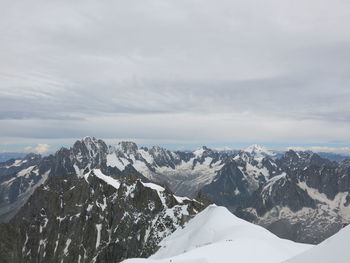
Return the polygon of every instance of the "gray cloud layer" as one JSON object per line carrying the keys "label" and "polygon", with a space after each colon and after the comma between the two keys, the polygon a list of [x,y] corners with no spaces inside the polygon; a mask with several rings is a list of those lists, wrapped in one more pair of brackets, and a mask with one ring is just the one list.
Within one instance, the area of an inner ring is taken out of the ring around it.
{"label": "gray cloud layer", "polygon": [[120,1],[24,1],[14,0],[0,3],[0,144],[9,143],[17,138],[40,139],[76,138],[89,134],[104,138],[121,137],[158,141],[278,141],[326,142],[330,140],[348,140],[350,115],[350,64],[350,2],[345,0],[323,1],[318,0],[300,1],[255,0],[239,1],[180,0]]}

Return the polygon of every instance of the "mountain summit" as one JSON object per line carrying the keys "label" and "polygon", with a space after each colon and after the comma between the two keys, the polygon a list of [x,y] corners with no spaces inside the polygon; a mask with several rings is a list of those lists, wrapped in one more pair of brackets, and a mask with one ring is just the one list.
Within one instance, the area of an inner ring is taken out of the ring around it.
{"label": "mountain summit", "polygon": [[244,151],[249,153],[253,156],[258,157],[275,156],[276,154],[274,152],[270,151],[264,147],[260,145],[256,144],[253,144],[245,149]]}

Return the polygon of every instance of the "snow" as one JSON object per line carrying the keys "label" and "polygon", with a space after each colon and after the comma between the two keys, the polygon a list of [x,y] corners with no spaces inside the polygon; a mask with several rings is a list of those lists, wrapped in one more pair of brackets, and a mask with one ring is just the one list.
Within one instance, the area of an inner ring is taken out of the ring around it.
{"label": "snow", "polygon": [[150,227],[148,227],[145,232],[144,238],[144,242],[146,242],[148,239],[149,235],[151,231]]}
{"label": "snow", "polygon": [[248,172],[242,167],[238,166],[239,171],[240,170],[248,184],[248,188],[247,190],[252,193],[253,192],[259,188],[259,185],[258,174],[254,173]]}
{"label": "snow", "polygon": [[59,233],[57,239],[55,243],[54,254],[56,253],[59,242],[60,236],[60,235]]}
{"label": "snow", "polygon": [[350,226],[347,226],[334,235],[315,247],[289,260],[285,261],[285,263],[311,263],[309,262],[326,263],[332,262],[341,263],[346,263],[350,262],[350,252],[349,248],[350,238]]}
{"label": "snow", "polygon": [[[93,169],[93,173],[94,175],[108,184],[112,186],[116,189],[118,189],[120,185],[120,183],[115,179],[109,176],[103,174],[100,169]],[[91,174],[89,173],[88,172],[87,177]]]}
{"label": "snow", "polygon": [[206,150],[202,147],[198,149],[193,152],[193,153],[197,158],[202,156],[202,155],[205,151]]}
{"label": "snow", "polygon": [[103,212],[107,206],[106,196],[105,198],[104,196],[104,204],[100,206],[102,210]]}
{"label": "snow", "polygon": [[284,171],[282,174],[278,175],[277,175],[273,177],[269,180],[267,181],[265,186],[264,187],[262,191],[270,190],[269,191],[269,195],[271,195],[272,190],[272,186],[278,181],[282,179],[285,179],[287,175]]}
{"label": "snow", "polygon": [[305,190],[311,198],[318,201],[322,203],[321,205],[324,210],[328,211],[330,210],[335,212],[335,215],[339,215],[346,219],[346,220],[350,221],[350,205],[346,206],[347,200],[348,192],[340,192],[335,196],[333,200],[327,198],[327,196],[323,193],[321,193],[316,189],[310,187],[304,182],[299,182],[298,185],[301,189]]}
{"label": "snow", "polygon": [[27,162],[27,160],[15,160],[15,162],[9,167],[14,166],[19,166]]}
{"label": "snow", "polygon": [[180,158],[175,152],[167,152],[159,147],[153,147],[151,151],[143,148],[130,152],[120,147],[111,147],[107,156],[107,165],[111,167],[116,167],[120,170],[124,170],[126,166],[130,164],[139,172],[152,181],[159,181],[169,183],[170,187],[180,195],[185,195],[185,193],[191,192],[190,197],[193,197],[202,186],[211,182],[215,177],[217,172],[224,164],[219,160],[214,164],[212,157],[206,157],[202,163],[194,161],[202,157],[206,149],[202,147],[193,152],[195,156],[186,162],[184,161],[177,163],[175,167],[166,165],[162,166],[157,166],[154,159],[158,156],[167,159],[172,159],[179,160]]}
{"label": "snow", "polygon": [[275,156],[275,153],[272,152],[268,150],[264,147],[256,144],[253,144],[244,150],[244,151],[249,153],[254,156],[259,157],[271,156]]}
{"label": "snow", "polygon": [[209,166],[211,163],[213,159],[210,157],[206,157],[203,163],[203,165]]}
{"label": "snow", "polygon": [[27,160],[17,159],[19,160],[15,160],[11,165],[6,166],[2,166],[2,168],[8,168],[21,166],[23,164],[27,162]]}
{"label": "snow", "polygon": [[152,164],[153,164],[154,161],[152,156],[146,151],[142,149],[139,149],[138,151],[141,155],[146,161],[147,163]]}
{"label": "snow", "polygon": [[192,199],[185,197],[175,196],[174,194],[174,197],[178,203],[182,204],[184,201],[188,201],[192,200]]}
{"label": "snow", "polygon": [[125,158],[124,161],[118,158],[115,153],[110,153],[112,154],[108,154],[106,158],[107,158],[107,166],[119,168],[118,169],[122,172],[129,163]]}
{"label": "snow", "polygon": [[144,186],[152,189],[157,191],[159,197],[164,207],[166,207],[166,200],[163,193],[162,192],[166,190],[162,187],[156,184],[152,183],[145,183],[141,182]]}
{"label": "snow", "polygon": [[[146,175],[145,176],[150,173],[150,171],[148,167],[145,162],[138,160],[135,159],[135,158],[131,159],[133,160],[133,167],[138,171],[141,173],[144,172],[146,172]],[[131,156],[134,157],[133,155]]]}
{"label": "snow", "polygon": [[7,185],[11,183],[16,180],[16,177],[14,177],[12,178],[7,181],[2,182],[1,185]]}
{"label": "snow", "polygon": [[46,228],[47,224],[49,220],[46,218],[44,218],[44,222],[43,227],[40,223],[39,232],[40,233],[42,233],[43,229]]}
{"label": "snow", "polygon": [[28,240],[28,235],[26,232],[26,238],[24,244],[22,248],[22,254],[26,253],[25,252]]}
{"label": "snow", "polygon": [[96,242],[96,249],[100,246],[101,234],[102,224],[96,224],[97,235]]}
{"label": "snow", "polygon": [[81,177],[83,173],[83,169],[80,169],[77,164],[74,164],[73,167],[77,176],[80,177]]}
{"label": "snow", "polygon": [[247,173],[254,176],[256,179],[261,173],[267,180],[269,176],[269,172],[267,168],[266,167],[262,167],[262,165],[254,166],[248,162],[246,164],[246,173]]}
{"label": "snow", "polygon": [[[263,165],[262,158],[254,156],[253,157],[249,156],[248,155],[248,154],[244,152],[240,152],[240,153],[236,155],[233,159],[238,162],[239,166],[238,167],[242,173],[245,179],[248,183],[248,191],[251,193],[255,191],[259,188],[260,184],[260,177],[263,176],[267,182],[271,176],[269,170]],[[240,161],[244,161],[243,165]]]}
{"label": "snow", "polygon": [[64,250],[64,255],[67,255],[68,253],[68,249],[70,245],[72,240],[69,238],[68,238],[66,242],[66,244]]}
{"label": "snow", "polygon": [[311,245],[301,244],[279,238],[262,227],[249,223],[236,217],[225,208],[211,205],[195,217],[183,228],[178,229],[160,243],[160,249],[152,256],[148,259],[130,259],[123,262],[126,263],[134,263],[138,262],[149,263],[159,263],[172,262],[193,263],[197,262],[216,263],[243,262],[248,263],[252,262],[267,263],[281,262],[307,250],[312,247]]}
{"label": "snow", "polygon": [[142,181],[142,184],[146,187],[150,188],[157,191],[164,191],[165,189],[159,185],[152,183],[143,183]]}
{"label": "snow", "polygon": [[[198,162],[193,166],[195,158],[191,158],[188,162],[183,161],[179,164],[175,166],[175,169],[166,166],[160,167],[156,167],[156,178],[161,178],[169,183],[171,187],[176,193],[180,195],[184,195],[189,192],[196,194],[200,188],[209,183],[212,182],[216,175],[218,170],[222,168],[224,164],[219,160],[218,162],[210,164],[212,161],[210,157],[207,157],[202,164]],[[177,191],[180,189],[188,189],[185,191]],[[146,176],[148,174],[141,171],[139,171]],[[191,195],[190,193],[189,197],[194,197]]]}
{"label": "snow", "polygon": [[17,173],[17,177],[27,177],[36,166],[31,166],[27,168],[22,170]]}

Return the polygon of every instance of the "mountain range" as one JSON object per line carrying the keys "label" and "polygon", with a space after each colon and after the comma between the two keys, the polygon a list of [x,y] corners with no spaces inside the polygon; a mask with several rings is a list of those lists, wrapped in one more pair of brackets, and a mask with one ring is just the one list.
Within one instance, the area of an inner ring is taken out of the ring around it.
{"label": "mountain range", "polygon": [[[85,137],[70,148],[62,148],[52,155],[45,157],[34,154],[0,163],[0,219],[4,222],[1,226],[8,235],[1,237],[0,248],[11,262],[33,262],[37,259],[59,262],[63,259],[107,262],[112,257],[121,260],[131,257],[149,256],[156,250],[159,242],[200,211],[211,202],[224,207],[237,216],[266,228],[280,237],[300,242],[316,244],[337,232],[344,223],[350,222],[350,160],[332,161],[311,152],[298,152],[290,150],[280,155],[256,145],[237,152],[217,152],[204,146],[192,152],[172,151],[159,147],[138,147],[134,142],[121,142],[116,146],[108,146],[104,141],[90,137]],[[159,225],[155,234],[148,232]],[[122,256],[115,251],[124,251]],[[126,226],[122,231],[120,225]]]}

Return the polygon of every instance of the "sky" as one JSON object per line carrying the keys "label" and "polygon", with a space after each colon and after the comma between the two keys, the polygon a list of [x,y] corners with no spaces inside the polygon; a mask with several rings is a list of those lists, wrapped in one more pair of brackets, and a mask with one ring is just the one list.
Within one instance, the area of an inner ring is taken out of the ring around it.
{"label": "sky", "polygon": [[190,148],[205,144],[214,147],[240,148],[256,142],[272,148],[302,147],[350,153],[350,1],[346,0],[239,0],[175,0],[120,1],[116,0],[51,0],[0,0],[0,151],[34,151],[43,153],[54,150],[61,146],[69,146],[76,140],[88,135],[103,139],[112,144],[122,140],[132,140],[143,145],[157,144],[175,149]]}

